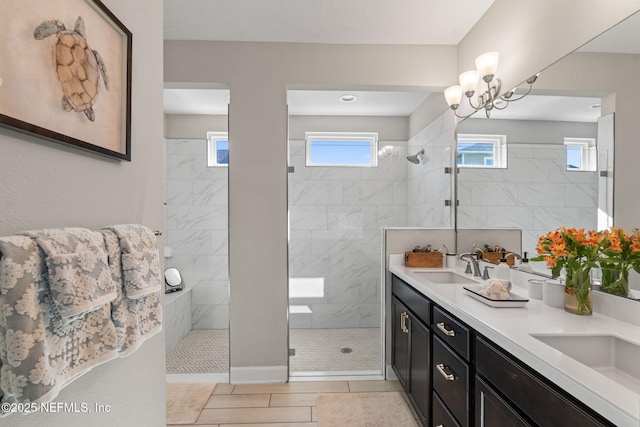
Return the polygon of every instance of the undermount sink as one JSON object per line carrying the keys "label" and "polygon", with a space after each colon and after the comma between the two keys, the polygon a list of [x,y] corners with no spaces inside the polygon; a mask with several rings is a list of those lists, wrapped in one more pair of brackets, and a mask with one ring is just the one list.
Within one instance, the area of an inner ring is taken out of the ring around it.
{"label": "undermount sink", "polygon": [[636,393],[640,393],[640,346],[611,335],[566,335],[562,334],[550,335],[530,335],[535,338],[552,347],[571,358],[591,368]]}
{"label": "undermount sink", "polygon": [[430,282],[435,283],[479,283],[463,275],[458,274],[451,271],[434,271],[416,270],[412,270],[412,272],[422,277]]}

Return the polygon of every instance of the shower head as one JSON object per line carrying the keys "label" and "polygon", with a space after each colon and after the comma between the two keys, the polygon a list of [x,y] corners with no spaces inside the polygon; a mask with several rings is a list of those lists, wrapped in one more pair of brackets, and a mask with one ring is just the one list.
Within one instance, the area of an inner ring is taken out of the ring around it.
{"label": "shower head", "polygon": [[425,153],[424,149],[422,149],[417,153],[415,155],[407,156],[407,160],[412,163],[415,164],[420,164],[422,161],[424,157],[424,153]]}

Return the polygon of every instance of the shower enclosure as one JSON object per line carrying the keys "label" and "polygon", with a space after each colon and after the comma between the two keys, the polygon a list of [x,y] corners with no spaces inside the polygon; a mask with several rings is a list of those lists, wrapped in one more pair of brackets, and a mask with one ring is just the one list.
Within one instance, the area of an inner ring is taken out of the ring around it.
{"label": "shower enclosure", "polygon": [[[165,267],[174,267],[181,271],[187,289],[167,295],[165,309],[167,344],[167,374],[229,374],[229,330],[228,231],[228,150],[226,132],[226,101],[224,110],[219,116],[224,119],[216,120],[215,116],[177,116],[168,121],[167,131],[168,135],[164,142],[165,150],[165,245]],[[215,90],[207,93],[228,100],[229,91]],[[208,123],[200,128],[192,124],[199,119]],[[188,138],[180,137],[187,127],[191,133]],[[225,131],[218,133],[207,135],[207,131]],[[183,91],[180,96],[189,96],[188,91]],[[225,126],[214,128],[218,122]],[[184,126],[183,121],[190,125]]]}
{"label": "shower enclosure", "polygon": [[[382,311],[381,270],[382,226],[407,226],[407,140],[377,140],[372,154],[377,162],[376,166],[333,165],[313,166],[309,147],[305,135],[305,131],[331,130],[331,120],[291,115],[289,149],[289,257],[290,349],[289,368],[291,377],[361,375],[382,375],[381,315]],[[368,122],[372,125],[371,132],[376,132],[381,118],[373,118]],[[348,140],[352,132],[342,135]]]}

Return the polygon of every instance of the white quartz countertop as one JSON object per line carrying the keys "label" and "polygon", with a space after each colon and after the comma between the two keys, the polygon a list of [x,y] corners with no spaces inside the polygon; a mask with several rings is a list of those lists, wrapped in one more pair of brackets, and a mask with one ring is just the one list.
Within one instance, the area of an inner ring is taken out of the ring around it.
{"label": "white quartz countertop", "polygon": [[[402,256],[392,256],[390,272],[407,282],[418,291],[551,381],[618,426],[640,426],[640,389],[630,390],[597,371],[578,362],[532,336],[550,334],[589,335],[610,335],[640,345],[640,327],[596,312],[590,316],[582,316],[568,313],[561,309],[546,305],[540,300],[532,299],[522,308],[493,308],[468,296],[463,284],[437,284],[429,282],[414,271],[419,269],[404,267]],[[514,285],[512,293],[528,298],[528,289]],[[462,273],[463,269],[456,267],[455,272]]]}

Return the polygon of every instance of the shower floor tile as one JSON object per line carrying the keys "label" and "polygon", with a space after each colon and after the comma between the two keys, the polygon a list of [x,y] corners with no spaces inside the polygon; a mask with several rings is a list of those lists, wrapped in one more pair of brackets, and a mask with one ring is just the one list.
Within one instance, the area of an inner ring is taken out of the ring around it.
{"label": "shower floor tile", "polygon": [[228,330],[192,330],[166,355],[166,373],[171,374],[200,373],[228,373],[229,365],[229,337]]}
{"label": "shower floor tile", "polygon": [[[345,375],[349,373],[378,374],[382,373],[380,328],[348,328],[344,329],[290,329],[290,347],[295,349],[295,355],[290,357],[290,374],[300,376],[321,374],[328,375]],[[193,373],[228,373],[229,336],[227,330],[192,330],[167,355],[167,374]]]}
{"label": "shower floor tile", "polygon": [[354,372],[372,374],[381,374],[382,370],[381,363],[381,341],[379,328],[347,328],[343,329],[290,329],[290,348],[295,349],[295,355],[290,357],[290,370],[292,374],[304,375],[316,372],[335,374]]}

